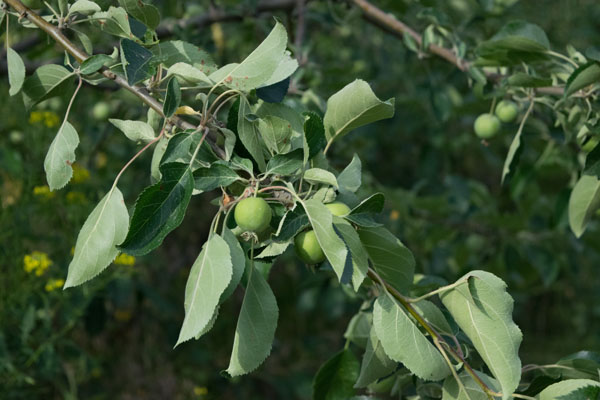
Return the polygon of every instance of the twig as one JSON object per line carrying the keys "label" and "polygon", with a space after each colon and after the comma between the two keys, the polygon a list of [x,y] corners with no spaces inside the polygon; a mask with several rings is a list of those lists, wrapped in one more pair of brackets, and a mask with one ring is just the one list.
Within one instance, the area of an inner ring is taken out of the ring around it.
{"label": "twig", "polygon": [[[6,5],[7,4],[23,17],[27,19],[46,33],[80,63],[81,63],[90,56],[80,49],[63,34],[58,27],[51,24],[34,12],[28,8],[20,0],[5,0]],[[157,112],[160,116],[164,117],[161,103],[150,95],[145,89],[136,85],[130,85],[125,79],[110,70],[104,66],[99,72],[104,76],[135,95],[142,101]],[[170,121],[182,129],[195,129],[195,126],[177,117],[171,117]],[[223,158],[225,157],[225,152],[217,146],[213,139],[208,140],[216,154]]]}

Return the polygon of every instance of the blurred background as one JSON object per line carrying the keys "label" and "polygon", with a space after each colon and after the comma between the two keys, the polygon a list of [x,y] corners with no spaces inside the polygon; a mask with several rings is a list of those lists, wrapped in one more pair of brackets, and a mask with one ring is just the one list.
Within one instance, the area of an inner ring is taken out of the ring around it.
{"label": "blurred background", "polygon": [[[19,98],[9,99],[5,65],[1,65],[0,131],[0,398],[18,399],[309,399],[313,376],[321,364],[343,346],[346,326],[361,305],[326,274],[314,274],[287,252],[271,270],[270,279],[281,313],[272,354],[256,373],[230,381],[219,374],[227,366],[242,292],[222,306],[216,325],[208,335],[173,349],[183,317],[183,294],[188,271],[199,252],[216,209],[209,203],[217,193],[193,197],[182,225],[165,239],[163,246],[146,257],[121,256],[93,282],[62,292],[62,287],[78,230],[121,168],[136,148],[106,118],[145,119],[146,109],[129,94],[107,85],[99,88],[84,85],[70,119],[82,138],[73,180],[61,192],[48,191],[42,161],[66,110],[67,98],[52,98],[26,111]],[[503,162],[517,125],[504,125],[502,135],[484,144],[472,132],[473,119],[490,108],[491,101],[470,86],[466,75],[437,57],[419,57],[396,38],[363,20],[358,10],[340,2],[313,0],[304,5],[302,40],[298,39],[298,4],[256,13],[264,3],[287,3],[273,0],[211,1],[154,1],[166,23],[209,15],[211,8],[245,17],[233,21],[174,28],[174,36],[208,50],[220,65],[241,60],[268,34],[276,15],[289,29],[292,50],[306,61],[294,76],[289,102],[322,112],[325,99],[358,77],[369,82],[380,99],[396,98],[396,117],[355,131],[334,146],[330,153],[333,166],[341,170],[356,152],[363,162],[363,196],[380,190],[386,197],[385,224],[414,252],[418,271],[428,282],[451,282],[473,269],[486,269],[505,280],[515,301],[514,318],[525,335],[520,354],[524,364],[552,363],[569,353],[600,349],[600,278],[600,225],[594,220],[579,241],[569,231],[565,206],[579,169],[578,149],[565,144],[565,130],[556,125],[548,109],[538,108],[524,130],[524,148],[517,172],[506,186],[500,184]],[[525,19],[544,28],[555,51],[565,53],[568,44],[584,50],[600,32],[600,8],[596,0],[452,0],[448,1],[372,0],[422,33],[429,23],[421,11],[428,6],[444,11],[454,32],[472,49],[477,42],[490,37],[510,19]],[[60,63],[61,53],[37,31],[11,29],[11,44],[39,36],[38,43],[21,54],[32,67],[50,59]],[[149,182],[150,154],[145,154],[127,171],[119,185],[129,206]],[[89,28],[90,39],[109,51],[112,39]],[[105,10],[111,1],[97,1]]]}

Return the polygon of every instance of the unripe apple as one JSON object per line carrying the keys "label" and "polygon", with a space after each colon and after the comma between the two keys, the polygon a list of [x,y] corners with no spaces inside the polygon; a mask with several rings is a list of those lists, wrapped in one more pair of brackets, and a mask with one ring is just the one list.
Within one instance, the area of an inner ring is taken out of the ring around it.
{"label": "unripe apple", "polygon": [[501,122],[508,123],[513,122],[516,118],[518,114],[518,107],[514,102],[506,100],[501,100],[497,105],[495,109],[495,113]]}
{"label": "unripe apple", "polygon": [[325,204],[325,205],[330,211],[333,215],[338,216],[344,216],[350,213],[350,208],[345,204],[341,202],[333,202],[331,203]]}
{"label": "unripe apple", "polygon": [[103,101],[99,101],[101,102],[96,103],[93,108],[92,111],[93,118],[98,121],[102,121],[107,119],[109,117],[110,113],[110,107],[108,103]]}
{"label": "unripe apple", "polygon": [[486,114],[482,114],[475,120],[474,127],[475,132],[478,137],[482,139],[489,139],[493,137],[497,134],[500,129],[500,120],[495,116],[491,114],[487,113]]}
{"label": "unripe apple", "polygon": [[318,264],[325,261],[326,257],[322,249],[319,244],[314,230],[308,230],[297,234],[294,240],[295,251],[299,258],[307,264]]}
{"label": "unripe apple", "polygon": [[267,202],[263,199],[259,197],[249,197],[244,199],[237,204],[234,211],[234,218],[238,226],[245,231],[256,232],[260,232],[269,226],[272,216],[271,210]]}

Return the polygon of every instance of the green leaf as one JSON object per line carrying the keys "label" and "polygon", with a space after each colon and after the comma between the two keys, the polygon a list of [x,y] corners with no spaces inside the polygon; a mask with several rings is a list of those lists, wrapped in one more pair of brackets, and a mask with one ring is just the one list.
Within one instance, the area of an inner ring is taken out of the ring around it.
{"label": "green leaf", "polygon": [[92,1],[86,0],[77,0],[69,7],[68,16],[77,13],[84,15],[88,15],[93,14],[102,10],[99,5]]}
{"label": "green leaf", "polygon": [[123,65],[126,77],[129,84],[132,85],[147,79],[153,74],[154,69],[151,63],[153,59],[153,53],[130,39],[121,39],[120,45],[121,49],[121,61]]}
{"label": "green leaf", "polygon": [[518,351],[522,338],[521,332],[512,319],[513,300],[506,290],[506,285],[501,279],[490,273],[483,271],[472,271],[463,277],[465,283],[440,295],[441,300],[463,332],[468,336],[477,351],[501,386],[504,400],[509,399],[518,386],[521,376],[521,362],[518,355]]}
{"label": "green leaf", "polygon": [[213,328],[219,314],[219,310],[220,306],[217,306],[214,311],[213,315],[209,321],[201,331],[193,338],[198,339],[199,339]]}
{"label": "green leaf", "polygon": [[344,338],[362,348],[366,348],[372,328],[373,322],[372,313],[370,312],[360,311],[352,317],[348,325],[344,334]]}
{"label": "green leaf", "polygon": [[280,60],[280,62],[271,76],[267,81],[263,83],[259,89],[271,86],[282,82],[290,77],[297,69],[299,65],[297,60],[291,57],[291,53],[288,51],[284,51],[284,53]]}
{"label": "green leaf", "polygon": [[175,112],[179,106],[181,101],[181,92],[179,83],[176,78],[171,78],[167,85],[167,90],[164,102],[163,108],[163,112],[166,118],[170,118]]}
{"label": "green leaf", "polygon": [[286,242],[292,239],[298,233],[310,225],[309,219],[302,207],[297,207],[293,210],[291,210],[286,213],[281,223],[281,227],[278,235],[274,237],[274,240],[278,242]]}
{"label": "green leaf", "polygon": [[182,41],[165,41],[167,42],[162,42],[152,48],[151,50],[159,61],[168,68],[170,68],[177,63],[185,63],[191,65],[207,75],[215,71],[218,68],[210,55],[193,44]]}
{"label": "green leaf", "polygon": [[590,385],[577,389],[573,391],[568,394],[558,397],[558,400],[598,400],[600,397],[600,386],[593,385]]}
{"label": "green leaf", "polygon": [[132,16],[144,24],[149,28],[153,30],[157,27],[160,21],[160,14],[157,8],[151,4],[145,3],[140,0],[119,0],[119,4]]}
{"label": "green leaf", "polygon": [[523,21],[517,20],[508,23],[488,41],[481,43],[477,49],[478,53],[485,59],[497,60],[502,63],[517,64],[522,61],[531,60],[528,56],[544,53],[550,49],[550,43],[543,29],[536,25]]}
{"label": "green leaf", "polygon": [[289,246],[291,242],[282,242],[284,243],[276,242],[271,242],[255,257],[259,259],[274,257],[278,256],[284,253]]}
{"label": "green leaf", "polygon": [[334,216],[333,219],[335,228],[344,241],[351,256],[352,266],[352,282],[354,290],[358,291],[367,274],[368,267],[369,267],[367,254],[354,227],[348,222],[342,218]]}
{"label": "green leaf", "polygon": [[510,173],[513,168],[513,165],[517,160],[519,156],[521,142],[522,130],[518,130],[513,139],[509,148],[506,158],[504,162],[501,181],[503,183]]}
{"label": "green leaf", "polygon": [[198,168],[194,173],[194,189],[201,191],[209,191],[221,186],[225,187],[240,179],[240,176],[232,169],[226,165],[218,164],[214,164],[207,168]]}
{"label": "green leaf", "polygon": [[427,300],[422,300],[413,304],[413,307],[418,311],[421,316],[439,332],[449,335],[453,335],[454,333],[442,311],[433,303]]}
{"label": "green leaf", "polygon": [[394,98],[383,101],[379,100],[370,87],[368,83],[362,80],[355,80],[330,97],[327,102],[327,110],[324,117],[325,134],[326,138],[330,141],[340,138],[349,132],[359,127],[382,119],[391,118],[394,114]]}
{"label": "green leaf", "polygon": [[385,200],[383,193],[376,193],[363,201],[350,212],[345,218],[362,227],[374,227],[382,225],[372,220],[375,216],[383,211]]}
{"label": "green leaf", "polygon": [[[181,162],[189,164],[192,156],[201,139],[202,135],[198,132],[190,131],[186,131],[177,134],[169,139],[168,145],[160,162],[162,164],[170,162]],[[217,157],[211,151],[208,144],[204,140],[196,157],[193,167],[197,167],[197,164],[204,166],[208,166],[213,162],[217,161]]]}
{"label": "green leaf", "polygon": [[104,31],[112,35],[129,39],[133,37],[127,13],[124,8],[110,6],[107,12],[95,12],[90,19],[95,25],[100,27]]}
{"label": "green leaf", "polygon": [[245,254],[236,237],[229,228],[225,227],[222,233],[223,238],[229,247],[232,265],[232,277],[227,287],[222,294],[219,303],[223,303],[228,298],[232,295],[240,282],[244,272],[246,263],[246,259]]}
{"label": "green leaf", "polygon": [[[579,389],[584,388],[589,386],[594,387],[600,387],[600,383],[596,381],[587,379],[572,379],[559,382],[551,385],[544,389],[538,396],[538,400],[557,400],[561,396],[569,395],[571,393]],[[567,396],[564,400],[568,400]]]}
{"label": "green leaf", "polygon": [[135,209],[131,222],[130,229],[125,240],[119,247],[123,251],[129,254],[137,256],[146,254],[158,247],[169,232],[179,226],[182,221],[193,190],[193,178],[191,170],[187,164],[179,163],[167,163],[160,166],[162,177],[160,182],[147,188],[141,193],[136,202]]}
{"label": "green leaf", "polygon": [[169,139],[163,136],[158,142],[155,146],[152,157],[151,164],[151,179],[152,183],[156,183],[160,180],[162,175],[159,169],[160,163],[167,148],[168,147]]}
{"label": "green leaf", "polygon": [[376,334],[374,327],[372,327],[370,332],[362,362],[359,376],[354,387],[357,388],[363,388],[379,379],[392,373],[397,368],[397,363],[393,361],[386,355],[382,345]]}
{"label": "green leaf", "polygon": [[381,277],[401,293],[407,293],[412,284],[415,265],[415,261],[411,251],[404,246],[395,236],[386,229],[382,227],[373,227],[371,228],[359,228],[358,233],[362,243],[367,252],[375,270]]}
{"label": "green leaf", "polygon": [[44,162],[44,167],[48,184],[51,191],[60,189],[66,185],[73,175],[72,165],[76,160],[75,151],[79,143],[79,138],[77,132],[74,128],[68,121],[64,121],[50,146]]}
{"label": "green leaf", "polygon": [[186,284],[185,295],[185,317],[176,346],[198,335],[209,323],[219,302],[220,297],[232,279],[232,263],[228,243],[217,234],[213,234],[207,241],[192,267]]}
{"label": "green leaf", "polygon": [[29,77],[25,80],[22,88],[25,105],[29,108],[37,103],[60,93],[65,89],[67,80],[74,75],[61,65],[48,64],[40,67]]}
{"label": "green leaf", "polygon": [[126,236],[129,225],[129,215],[121,193],[116,186],[105,195],[87,218],[77,237],[73,258],[68,268],[68,274],[64,288],[75,286],[79,285],[93,278],[105,269],[115,258],[119,252],[116,246],[123,241]]}
{"label": "green leaf", "polygon": [[211,87],[213,83],[204,72],[197,68],[189,64],[182,62],[178,62],[169,67],[166,78],[173,76],[179,77],[185,81],[191,84],[196,85],[199,87]]}
{"label": "green leaf", "polygon": [[304,114],[307,118],[304,123],[304,133],[307,145],[305,161],[311,159],[321,151],[324,149],[327,143],[325,136],[325,129],[321,117],[314,112],[307,112]]}
{"label": "green leaf", "polygon": [[324,184],[332,186],[338,189],[338,183],[336,178],[334,174],[330,172],[320,168],[312,168],[305,171],[304,175],[304,179],[308,182],[312,184]]}
{"label": "green leaf", "polygon": [[292,133],[291,124],[287,121],[281,118],[274,116],[266,116],[266,117],[259,119],[257,127],[265,144],[270,151],[275,154],[287,153],[291,148],[291,139]]}
{"label": "green leaf", "polygon": [[104,65],[113,60],[110,56],[103,54],[98,54],[91,56],[84,60],[81,64],[80,70],[81,74],[86,75],[92,74],[96,72],[101,69]]}
{"label": "green leaf", "polygon": [[440,380],[451,374],[451,372],[442,355],[424,335],[389,294],[383,294],[377,298],[374,306],[373,317],[374,328],[386,354],[392,360],[403,363],[410,371],[422,379],[436,381]]}
{"label": "green leaf", "polygon": [[123,132],[127,138],[135,142],[143,141],[144,142],[149,142],[155,139],[154,131],[151,126],[144,122],[131,120],[109,119],[109,122]]}
{"label": "green leaf", "polygon": [[290,83],[290,78],[286,78],[286,79],[268,86],[263,86],[256,89],[256,96],[260,99],[270,103],[277,103],[282,102],[289,89]]}
{"label": "green leaf", "polygon": [[574,379],[583,378],[596,379],[598,376],[598,371],[600,368],[600,354],[595,352],[587,351],[579,351],[579,352],[569,355],[560,359],[556,364],[559,366],[563,379]]}
{"label": "green leaf", "polygon": [[244,146],[257,163],[261,171],[264,171],[266,167],[263,151],[263,145],[261,136],[258,129],[256,121],[251,121],[246,118],[246,115],[250,113],[250,105],[245,97],[241,97],[240,100],[238,112],[237,131],[240,140]]}
{"label": "green leaf", "polygon": [[303,153],[302,149],[297,149],[289,153],[276,155],[270,159],[266,167],[265,175],[266,174],[290,175],[302,168],[303,163],[303,159],[302,157]]}
{"label": "green leaf", "polygon": [[281,23],[277,22],[274,28],[267,37],[245,60],[238,64],[228,64],[210,75],[209,78],[218,84],[224,84],[230,88],[238,90],[249,91],[268,82],[271,77],[285,58],[285,50],[287,43],[287,33],[285,28]]}
{"label": "green leaf", "polygon": [[260,272],[250,265],[249,276],[245,294],[238,320],[229,367],[226,372],[233,377],[249,373],[258,367],[270,353],[279,313],[275,297],[267,283]]}
{"label": "green leaf", "polygon": [[569,96],[574,93],[583,88],[597,82],[600,82],[600,65],[596,62],[591,62],[581,66],[574,71],[569,77],[566,84],[565,91],[565,96]]}
{"label": "green leaf", "polygon": [[338,175],[337,179],[341,192],[345,191],[354,193],[358,190],[361,185],[362,180],[361,177],[361,162],[359,157],[355,154],[352,159],[352,160],[340,174]]}
{"label": "green leaf", "polygon": [[309,220],[316,234],[317,240],[341,283],[344,276],[344,274],[348,252],[345,243],[338,235],[333,228],[333,218],[331,213],[323,203],[313,199],[309,199],[302,203]]}
{"label": "green leaf", "polygon": [[534,88],[539,87],[552,86],[552,78],[544,78],[531,75],[521,72],[517,72],[510,76],[507,80],[510,86],[523,87]]}
{"label": "green leaf", "polygon": [[600,181],[597,176],[591,175],[582,175],[576,184],[571,193],[569,200],[568,212],[570,228],[578,239],[584,232],[589,221],[600,206]]}
{"label": "green leaf", "polygon": [[22,88],[25,77],[26,69],[24,64],[21,58],[18,53],[9,46],[6,50],[7,61],[8,77],[10,86],[9,93],[10,96],[13,96],[19,92]]}
{"label": "green leaf", "polygon": [[[487,393],[485,393],[481,387],[467,371],[462,371],[458,376],[464,387],[466,392],[462,390],[454,376],[450,376],[444,381],[443,388],[442,400],[489,400]],[[496,392],[500,389],[497,381],[483,373],[484,372],[475,371],[478,377],[489,387]]]}
{"label": "green leaf", "polygon": [[345,349],[336,354],[324,364],[320,368],[317,373],[313,385],[313,400],[346,400],[354,395],[354,385],[358,377],[360,365],[358,361],[350,349]]}

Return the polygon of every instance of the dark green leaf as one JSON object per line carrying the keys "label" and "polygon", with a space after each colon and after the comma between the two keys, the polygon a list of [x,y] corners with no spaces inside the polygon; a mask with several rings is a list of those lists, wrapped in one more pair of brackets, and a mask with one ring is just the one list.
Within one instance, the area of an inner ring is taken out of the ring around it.
{"label": "dark green leaf", "polygon": [[295,209],[287,212],[284,217],[281,229],[278,235],[274,237],[274,240],[278,242],[286,242],[292,239],[298,233],[310,225],[308,217],[302,207],[296,207]]}
{"label": "dark green leaf", "polygon": [[201,191],[209,191],[221,186],[225,187],[240,179],[240,178],[234,170],[225,165],[219,164],[214,164],[207,168],[198,168],[193,174],[195,183],[194,188]]}
{"label": "dark green leaf", "polygon": [[302,168],[303,161],[302,154],[303,153],[302,149],[297,149],[293,151],[285,154],[280,154],[276,155],[270,159],[267,165],[265,174],[290,175]]}
{"label": "dark green leaf", "polygon": [[152,75],[154,69],[151,63],[153,55],[150,51],[133,41],[128,39],[121,39],[121,60],[124,67],[126,77],[129,84],[132,85],[147,79]]}
{"label": "dark green leaf", "polygon": [[141,0],[119,0],[119,4],[132,16],[147,26],[151,29],[155,29],[158,25],[160,21],[160,14],[157,8],[150,4],[142,2]]}
{"label": "dark green leaf", "polygon": [[137,199],[129,231],[125,240],[119,247],[123,251],[132,255],[145,255],[160,245],[167,234],[179,226],[182,221],[193,190],[193,178],[191,170],[187,164],[179,163],[167,163],[160,166],[162,177],[160,182],[145,189]]}
{"label": "dark green leaf", "polygon": [[316,375],[313,385],[313,400],[346,400],[354,395],[354,390],[353,386],[358,378],[360,365],[353,353],[348,348],[338,353],[321,366]]}
{"label": "dark green leaf", "polygon": [[175,77],[174,77],[169,80],[167,86],[167,90],[164,102],[163,108],[163,112],[166,118],[170,118],[175,112],[179,106],[181,101],[181,92],[179,83]]}
{"label": "dark green leaf", "polygon": [[363,201],[349,213],[345,218],[360,226],[367,227],[372,227],[382,225],[372,220],[375,216],[383,211],[385,200],[383,193],[376,193]]}
{"label": "dark green leaf", "polygon": [[314,112],[307,112],[303,114],[308,117],[304,123],[304,132],[308,146],[308,159],[312,159],[318,153],[325,148],[326,144],[325,131],[323,122],[319,115]]}
{"label": "dark green leaf", "polygon": [[51,64],[40,66],[29,78],[25,79],[22,89],[25,106],[30,107],[41,101],[56,95],[63,94],[67,86],[67,80],[74,75],[66,69],[59,65]]}
{"label": "dark green leaf", "polygon": [[570,96],[570,95],[587,86],[600,81],[600,63],[592,62],[581,66],[574,71],[568,79],[565,90],[565,96]]}
{"label": "dark green leaf", "polygon": [[508,78],[508,83],[510,86],[525,87],[540,87],[551,86],[553,80],[549,78],[543,78],[530,75],[522,72],[519,72],[512,75]]}
{"label": "dark green leaf", "polygon": [[258,97],[266,102],[273,103],[278,103],[282,101],[285,97],[289,88],[290,83],[290,79],[289,77],[281,81],[268,86],[260,87],[256,89],[256,94]]}

